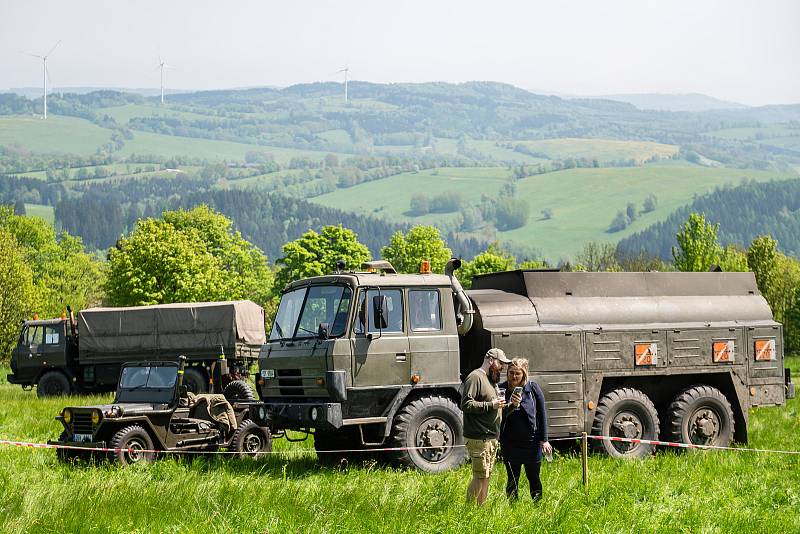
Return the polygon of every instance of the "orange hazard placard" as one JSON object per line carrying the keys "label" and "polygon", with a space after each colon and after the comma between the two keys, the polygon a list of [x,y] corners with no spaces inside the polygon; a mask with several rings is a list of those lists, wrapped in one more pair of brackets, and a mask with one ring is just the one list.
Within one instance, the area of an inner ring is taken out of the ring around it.
{"label": "orange hazard placard", "polygon": [[735,358],[734,349],[734,340],[728,340],[726,341],[717,341],[713,342],[713,362],[718,363],[733,362]]}
{"label": "orange hazard placard", "polygon": [[635,365],[640,366],[657,365],[657,343],[635,343]]}
{"label": "orange hazard placard", "polygon": [[755,340],[755,361],[770,361],[775,360],[775,339],[765,339],[763,340]]}

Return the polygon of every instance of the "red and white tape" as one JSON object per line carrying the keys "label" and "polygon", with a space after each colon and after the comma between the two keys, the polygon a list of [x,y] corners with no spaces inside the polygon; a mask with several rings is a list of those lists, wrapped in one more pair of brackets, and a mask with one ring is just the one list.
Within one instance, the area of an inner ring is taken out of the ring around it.
{"label": "red and white tape", "polygon": [[653,445],[691,449],[716,450],[729,450],[743,452],[776,453],[796,455],[800,455],[800,451],[780,450],[722,446],[692,444],[654,440],[608,436],[587,435],[589,439],[631,443],[638,444],[649,444]]}

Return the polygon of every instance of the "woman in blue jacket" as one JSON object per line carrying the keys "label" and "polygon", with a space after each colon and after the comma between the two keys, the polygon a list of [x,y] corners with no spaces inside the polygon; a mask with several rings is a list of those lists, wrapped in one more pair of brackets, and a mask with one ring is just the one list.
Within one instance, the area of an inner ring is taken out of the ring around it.
{"label": "woman in blue jacket", "polygon": [[[527,358],[514,358],[508,368],[506,382],[499,384],[499,388],[505,388],[508,406],[504,411],[500,439],[501,450],[508,477],[506,492],[510,498],[517,499],[519,480],[523,465],[530,485],[530,492],[533,499],[538,500],[542,494],[542,486],[540,478],[540,470],[543,453],[552,455],[552,448],[548,441],[547,418],[543,393],[538,384],[529,380]],[[512,395],[514,387],[523,387],[521,395]]]}

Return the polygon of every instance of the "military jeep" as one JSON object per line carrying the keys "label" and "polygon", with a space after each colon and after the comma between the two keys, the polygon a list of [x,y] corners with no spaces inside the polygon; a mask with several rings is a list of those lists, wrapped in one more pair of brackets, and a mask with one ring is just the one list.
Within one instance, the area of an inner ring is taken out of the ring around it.
{"label": "military jeep", "polygon": [[[250,404],[239,399],[226,399],[220,395],[196,395],[189,393],[183,383],[185,358],[181,357],[179,362],[139,362],[126,364],[122,368],[114,401],[110,404],[89,406],[72,406],[64,408],[56,418],[65,427],[59,438],[47,443],[68,447],[57,449],[58,458],[64,461],[106,457],[124,466],[153,461],[157,451],[182,452],[215,451],[221,447],[236,452],[239,457],[255,456],[271,450],[272,444],[270,428],[255,423],[249,418]],[[114,449],[106,453],[95,449]]]}

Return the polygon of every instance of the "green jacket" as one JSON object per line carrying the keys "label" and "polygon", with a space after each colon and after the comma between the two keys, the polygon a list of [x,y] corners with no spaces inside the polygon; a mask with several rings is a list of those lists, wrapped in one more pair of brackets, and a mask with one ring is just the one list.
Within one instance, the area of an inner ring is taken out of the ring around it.
{"label": "green jacket", "polygon": [[481,369],[474,369],[466,378],[461,388],[461,408],[463,412],[463,433],[465,438],[474,439],[498,439],[500,431],[502,415],[500,410],[492,409],[492,402],[497,396],[497,390],[488,377]]}

